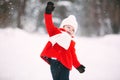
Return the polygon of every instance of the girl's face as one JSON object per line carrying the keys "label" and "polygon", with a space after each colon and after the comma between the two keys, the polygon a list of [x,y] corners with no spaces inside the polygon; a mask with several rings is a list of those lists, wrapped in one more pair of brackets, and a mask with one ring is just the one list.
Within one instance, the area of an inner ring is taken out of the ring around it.
{"label": "girl's face", "polygon": [[72,36],[74,35],[74,28],[70,25],[64,25],[63,27],[67,32],[69,34]]}

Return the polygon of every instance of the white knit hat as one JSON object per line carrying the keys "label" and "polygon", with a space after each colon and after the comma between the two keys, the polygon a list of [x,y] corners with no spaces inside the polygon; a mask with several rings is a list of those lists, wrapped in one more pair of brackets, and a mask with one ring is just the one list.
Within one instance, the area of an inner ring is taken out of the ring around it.
{"label": "white knit hat", "polygon": [[73,27],[76,33],[78,26],[78,22],[77,24],[76,17],[73,15],[69,15],[68,17],[64,19],[61,23],[60,28],[63,28],[64,25],[69,25],[73,26]]}

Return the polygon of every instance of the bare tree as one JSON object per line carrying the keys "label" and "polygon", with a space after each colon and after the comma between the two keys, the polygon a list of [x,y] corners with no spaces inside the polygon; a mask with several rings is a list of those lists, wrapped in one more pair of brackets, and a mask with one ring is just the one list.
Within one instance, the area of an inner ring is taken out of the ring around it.
{"label": "bare tree", "polygon": [[18,28],[21,28],[22,30],[23,27],[21,23],[21,17],[25,15],[25,9],[27,0],[18,0],[18,11],[17,24]]}
{"label": "bare tree", "polygon": [[10,25],[8,24],[12,21],[10,20],[11,18],[10,9],[10,5],[11,5],[9,1],[7,2],[3,0],[0,0],[0,27],[6,27],[8,25]]}

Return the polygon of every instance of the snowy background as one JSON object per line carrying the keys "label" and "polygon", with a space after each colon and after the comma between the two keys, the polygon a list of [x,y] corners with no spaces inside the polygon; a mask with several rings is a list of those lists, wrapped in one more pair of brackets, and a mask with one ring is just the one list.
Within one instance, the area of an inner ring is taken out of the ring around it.
{"label": "snowy background", "polygon": [[[48,37],[46,34],[40,35],[37,33],[32,34],[16,28],[12,29],[13,28],[8,28],[4,29],[0,29],[0,80],[52,80],[51,74],[49,69],[49,65],[44,62],[40,57],[40,53],[45,45],[47,41]],[[70,73],[70,80],[120,80],[120,35],[105,35],[107,36],[93,38],[83,37],[77,37],[76,40],[77,46],[76,44],[78,58],[82,64],[84,64],[86,67],[86,72],[82,74],[81,74],[73,67],[72,71]]]}
{"label": "snowy background", "polygon": [[[77,33],[76,42],[77,43],[76,48],[76,52],[78,56],[79,61],[84,65],[86,66],[86,72],[82,74],[80,74],[73,66],[73,69],[70,74],[70,80],[120,80],[120,25],[120,0],[50,0],[53,1],[55,5],[55,9],[53,13],[53,20],[55,24],[59,27],[61,21],[69,15],[72,14],[76,16],[79,25]],[[48,0],[0,0],[0,80],[52,80],[51,74],[49,69],[49,65],[44,62],[40,57],[40,54],[46,43],[48,39],[48,34],[47,36],[44,21],[44,14],[46,5]]]}

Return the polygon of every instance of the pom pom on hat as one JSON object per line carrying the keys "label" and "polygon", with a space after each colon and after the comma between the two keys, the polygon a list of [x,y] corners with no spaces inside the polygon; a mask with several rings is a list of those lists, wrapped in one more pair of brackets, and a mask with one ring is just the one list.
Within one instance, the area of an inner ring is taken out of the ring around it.
{"label": "pom pom on hat", "polygon": [[64,25],[69,25],[73,26],[73,27],[76,33],[78,26],[78,22],[77,24],[76,17],[73,15],[71,15],[69,16],[62,21],[60,27],[61,28],[63,28]]}

